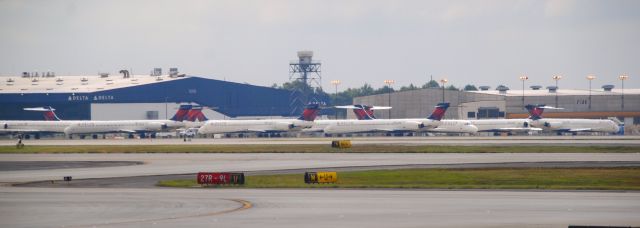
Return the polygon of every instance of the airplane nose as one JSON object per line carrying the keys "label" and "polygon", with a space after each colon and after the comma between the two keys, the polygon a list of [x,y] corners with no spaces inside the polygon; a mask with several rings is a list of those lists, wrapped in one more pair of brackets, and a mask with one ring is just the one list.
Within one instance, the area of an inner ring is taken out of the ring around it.
{"label": "airplane nose", "polygon": [[468,131],[468,133],[477,133],[478,129],[477,126],[473,125],[469,125],[467,129]]}
{"label": "airplane nose", "polygon": [[471,133],[475,133],[478,132],[478,127],[474,126],[476,125],[472,125],[468,127],[471,127]]}
{"label": "airplane nose", "polygon": [[196,132],[198,134],[206,134],[207,126],[208,125],[204,125],[200,127],[199,127]]}

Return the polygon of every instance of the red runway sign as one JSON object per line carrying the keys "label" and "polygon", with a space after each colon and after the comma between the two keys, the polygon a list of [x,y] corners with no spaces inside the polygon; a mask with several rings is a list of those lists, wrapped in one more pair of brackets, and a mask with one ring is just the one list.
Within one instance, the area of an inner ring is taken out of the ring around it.
{"label": "red runway sign", "polygon": [[197,174],[197,183],[200,184],[211,184],[215,185],[232,184],[244,184],[244,174],[242,173],[229,173],[223,172],[225,173],[205,172],[201,172]]}

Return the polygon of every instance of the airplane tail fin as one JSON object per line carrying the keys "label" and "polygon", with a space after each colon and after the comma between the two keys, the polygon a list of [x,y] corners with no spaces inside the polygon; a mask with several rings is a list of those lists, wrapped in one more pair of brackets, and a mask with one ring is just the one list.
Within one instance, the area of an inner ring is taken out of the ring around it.
{"label": "airplane tail fin", "polygon": [[182,121],[186,120],[187,116],[187,115],[192,108],[192,105],[180,105],[179,109],[178,110],[172,118],[170,118],[170,120],[177,121]]}
{"label": "airplane tail fin", "polygon": [[450,105],[450,103],[440,103],[436,105],[434,110],[432,114],[428,117],[428,119],[435,120],[441,120],[444,116],[446,112],[446,111]]}
{"label": "airplane tail fin", "polygon": [[618,131],[614,134],[619,135],[624,135],[624,122],[620,121],[617,117],[609,117],[608,119],[612,121],[618,126]]}
{"label": "airplane tail fin", "polygon": [[534,105],[528,104],[530,105],[526,105],[525,107],[529,113],[530,114],[529,119],[536,120],[541,119],[545,108],[545,105]]}
{"label": "airplane tail fin", "polygon": [[204,107],[202,106],[193,106],[191,110],[188,112],[186,120],[191,122],[200,121],[200,122],[207,121],[208,119],[202,112],[202,111]]}
{"label": "airplane tail fin", "polygon": [[307,105],[302,114],[298,119],[300,120],[309,121],[314,121],[318,114],[320,110],[320,105],[318,104],[313,103]]}
{"label": "airplane tail fin", "polygon": [[618,127],[618,132],[615,134],[620,135],[624,135],[625,129],[625,128],[624,124],[622,124],[618,125],[619,129]]}
{"label": "airplane tail fin", "polygon": [[373,110],[390,109],[393,107],[381,106],[371,106],[359,104],[354,104],[356,105],[335,106],[335,108],[348,109],[352,109],[358,120],[369,120],[376,119],[375,115],[373,111]]}
{"label": "airplane tail fin", "polygon": [[529,113],[530,114],[529,119],[536,120],[543,118],[542,115],[545,109],[564,109],[551,106],[547,106],[543,104],[538,104],[532,105],[530,104],[525,106]]}
{"label": "airplane tail fin", "polygon": [[370,106],[358,104],[357,104],[353,106],[355,107],[353,110],[353,111],[356,116],[358,120],[369,120],[376,119],[372,107]]}
{"label": "airplane tail fin", "polygon": [[24,109],[24,110],[29,111],[38,111],[43,112],[43,116],[46,121],[58,121],[62,120],[54,113],[55,109],[50,106],[46,106],[46,107],[25,108]]}

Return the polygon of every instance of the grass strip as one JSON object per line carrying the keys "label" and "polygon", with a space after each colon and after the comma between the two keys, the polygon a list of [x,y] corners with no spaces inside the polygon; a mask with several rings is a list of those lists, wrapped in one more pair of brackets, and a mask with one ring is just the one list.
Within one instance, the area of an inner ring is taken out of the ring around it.
{"label": "grass strip", "polygon": [[[640,190],[640,167],[633,168],[515,168],[465,169],[413,169],[345,172],[338,173],[338,182],[334,184],[305,184],[303,180],[303,174],[247,176],[245,186],[210,186],[216,188],[388,188],[411,189],[534,189],[557,190]],[[158,186],[173,187],[202,187],[196,183],[195,174],[193,179],[159,181]]]}
{"label": "grass strip", "polygon": [[570,145],[564,146],[557,146],[535,145],[517,146],[512,145],[508,146],[458,146],[434,145],[355,145],[351,148],[345,149],[341,149],[331,148],[330,145],[83,145],[61,146],[30,146],[28,145],[23,148],[19,149],[14,146],[0,146],[0,153],[636,153],[640,152],[640,147],[636,146],[574,146]]}

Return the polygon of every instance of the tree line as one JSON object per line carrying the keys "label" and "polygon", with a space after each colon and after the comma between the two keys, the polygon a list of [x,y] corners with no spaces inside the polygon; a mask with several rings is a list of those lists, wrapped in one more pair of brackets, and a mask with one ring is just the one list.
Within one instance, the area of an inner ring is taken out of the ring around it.
{"label": "tree line", "polygon": [[[336,94],[331,92],[327,93],[320,88],[312,88],[301,81],[297,80],[290,82],[286,82],[281,85],[274,84],[270,87],[280,89],[302,91],[312,92],[321,97],[328,97],[333,105],[347,105],[352,104],[354,97],[367,96],[371,95],[384,94],[391,92],[407,91],[430,88],[442,88],[438,82],[434,80],[432,80],[420,86],[417,86],[413,84],[406,86],[401,86],[400,89],[395,89],[386,85],[377,89],[373,88],[370,84],[366,83],[362,86],[358,88],[349,88]],[[476,91],[478,90],[475,85],[468,84],[462,90],[452,85],[446,87],[447,90],[467,91]]]}

